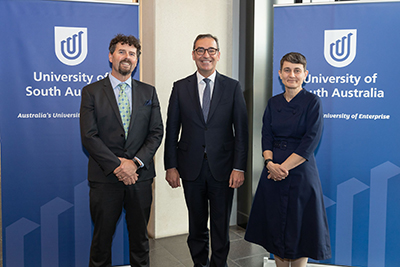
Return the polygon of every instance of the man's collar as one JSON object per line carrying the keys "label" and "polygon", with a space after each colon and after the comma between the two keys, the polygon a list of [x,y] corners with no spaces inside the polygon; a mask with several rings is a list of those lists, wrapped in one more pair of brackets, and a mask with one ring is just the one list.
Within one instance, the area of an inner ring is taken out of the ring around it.
{"label": "man's collar", "polygon": [[[119,80],[110,73],[109,72],[109,77],[112,87],[113,88],[114,88],[119,85],[122,81]],[[126,81],[123,81],[128,84],[129,87],[131,87],[132,81],[131,75]]]}
{"label": "man's collar", "polygon": [[[214,71],[213,74],[212,74],[208,77],[207,78],[211,80],[214,84],[215,80],[217,71]],[[206,77],[202,76],[197,70],[196,75],[198,82],[204,81],[202,80]]]}

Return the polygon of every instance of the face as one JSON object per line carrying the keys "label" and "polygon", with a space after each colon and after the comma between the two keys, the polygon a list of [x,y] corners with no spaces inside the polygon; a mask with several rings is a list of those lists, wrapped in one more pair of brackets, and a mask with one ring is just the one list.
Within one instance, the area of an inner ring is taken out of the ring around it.
{"label": "face", "polygon": [[137,51],[136,47],[125,44],[118,43],[115,50],[113,54],[109,53],[109,60],[112,64],[112,75],[118,79],[123,80],[129,77],[135,68],[137,64]]}
{"label": "face", "polygon": [[279,70],[279,74],[283,84],[284,84],[286,89],[302,89],[302,85],[308,74],[308,71],[304,70],[304,66],[301,64],[296,64],[285,61],[284,62],[282,66],[282,70]]}
{"label": "face", "polygon": [[[192,57],[196,64],[197,68],[197,69],[202,76],[207,77],[209,76],[215,71],[218,60],[219,61],[220,57],[220,53],[219,51],[214,55],[210,56],[206,50],[203,55],[199,55],[194,51],[192,51]],[[201,47],[205,49],[212,48],[218,48],[217,44],[213,38],[203,38],[198,40],[195,44],[195,49]]]}

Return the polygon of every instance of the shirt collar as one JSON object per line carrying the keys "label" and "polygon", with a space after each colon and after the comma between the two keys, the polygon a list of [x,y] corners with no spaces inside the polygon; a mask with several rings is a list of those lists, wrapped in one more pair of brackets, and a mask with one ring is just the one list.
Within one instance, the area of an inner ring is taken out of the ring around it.
{"label": "shirt collar", "polygon": [[[116,78],[115,78],[110,72],[109,77],[112,87],[113,88],[115,89],[122,81],[121,81]],[[130,77],[125,81],[124,81],[129,87],[130,89],[132,82],[132,78]]]}
{"label": "shirt collar", "polygon": [[[203,79],[206,77],[202,76],[197,70],[196,74],[198,83],[202,82],[204,83]],[[208,77],[207,78],[211,80],[213,84],[215,81],[216,75],[216,71],[214,71],[213,74],[212,74]]]}

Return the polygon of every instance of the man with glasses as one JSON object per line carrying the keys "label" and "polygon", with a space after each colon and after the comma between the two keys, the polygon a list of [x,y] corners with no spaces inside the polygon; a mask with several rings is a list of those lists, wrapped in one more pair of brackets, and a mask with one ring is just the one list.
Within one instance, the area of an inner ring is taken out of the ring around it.
{"label": "man with glasses", "polygon": [[[239,82],[221,74],[216,71],[216,65],[220,58],[218,39],[210,34],[201,34],[195,39],[192,53],[192,57],[197,67],[197,72],[185,78],[174,83],[169,102],[166,133],[164,163],[166,171],[166,179],[173,189],[181,186],[180,179],[181,177],[189,216],[189,235],[187,240],[194,266],[225,267],[229,250],[229,226],[234,188],[238,188],[243,184],[247,161],[248,139],[248,128],[247,113],[244,98]],[[209,233],[207,225],[210,208],[211,243],[212,253],[209,260]]]}

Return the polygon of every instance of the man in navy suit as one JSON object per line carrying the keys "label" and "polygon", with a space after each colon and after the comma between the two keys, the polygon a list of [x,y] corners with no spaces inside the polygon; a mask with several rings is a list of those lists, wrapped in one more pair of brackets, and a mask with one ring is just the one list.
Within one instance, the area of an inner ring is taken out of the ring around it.
{"label": "man in navy suit", "polygon": [[[174,83],[169,102],[166,134],[164,159],[166,172],[166,179],[172,188],[180,187],[180,177],[182,181],[189,217],[189,236],[187,240],[194,266],[225,267],[229,250],[229,225],[234,189],[239,187],[243,184],[247,161],[248,141],[248,121],[244,97],[239,82],[216,72],[216,65],[220,58],[218,39],[210,34],[202,34],[195,39],[192,53],[192,57],[197,67],[197,72],[185,78]],[[209,260],[209,254],[208,207],[210,207],[211,240],[212,254]]]}
{"label": "man in navy suit", "polygon": [[149,246],[147,232],[147,225],[149,218],[152,199],[152,184],[155,173],[153,158],[161,142],[163,134],[163,127],[157,95],[154,87],[131,78],[132,73],[136,66],[140,53],[141,46],[138,40],[133,36],[118,35],[110,41],[109,52],[109,60],[112,65],[111,75],[82,89],[80,116],[80,123],[82,144],[89,153],[88,176],[90,188],[90,209],[94,227],[89,267],[111,267],[111,245],[117,222],[124,208],[126,212],[126,221],[129,234],[130,258],[130,264],[135,267],[149,266]]}

